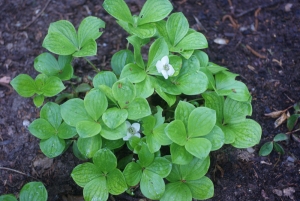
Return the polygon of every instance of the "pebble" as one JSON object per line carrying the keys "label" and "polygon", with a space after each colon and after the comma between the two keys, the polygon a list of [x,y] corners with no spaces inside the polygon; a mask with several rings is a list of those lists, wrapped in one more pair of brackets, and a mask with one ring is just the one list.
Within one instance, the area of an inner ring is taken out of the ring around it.
{"label": "pebble", "polygon": [[26,119],[24,120],[23,121],[23,126],[27,128],[30,124],[30,121]]}

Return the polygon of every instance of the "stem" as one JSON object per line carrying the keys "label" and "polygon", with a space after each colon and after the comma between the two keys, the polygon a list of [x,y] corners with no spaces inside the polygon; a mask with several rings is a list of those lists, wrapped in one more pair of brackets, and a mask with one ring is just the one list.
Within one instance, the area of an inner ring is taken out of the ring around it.
{"label": "stem", "polygon": [[17,173],[18,173],[25,176],[30,177],[38,181],[40,181],[38,179],[34,177],[19,171],[14,169],[3,167],[0,166],[0,170],[4,170],[11,171]]}
{"label": "stem", "polygon": [[193,99],[186,102],[190,102],[189,103],[194,101],[203,100],[203,98],[196,98],[198,99]]}
{"label": "stem", "polygon": [[101,70],[98,70],[94,64],[90,62],[92,61],[89,60],[85,57],[83,57],[94,69],[98,74],[100,71]]}
{"label": "stem", "polygon": [[292,134],[297,132],[300,131],[300,127],[299,129],[297,129],[293,131],[288,132],[285,134]]}

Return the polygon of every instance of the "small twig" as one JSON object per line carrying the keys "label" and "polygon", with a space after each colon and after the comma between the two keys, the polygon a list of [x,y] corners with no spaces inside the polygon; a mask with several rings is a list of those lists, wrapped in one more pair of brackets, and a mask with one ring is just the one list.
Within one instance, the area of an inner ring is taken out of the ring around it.
{"label": "small twig", "polygon": [[194,18],[196,22],[200,29],[203,29],[206,33],[207,31],[202,24],[198,19],[198,18],[193,15]]}
{"label": "small twig", "polygon": [[13,93],[13,88],[8,84],[1,82],[0,81],[0,85],[1,85],[8,88],[9,90],[10,91],[4,93],[7,95],[11,95],[9,94]]}
{"label": "small twig", "polygon": [[258,18],[257,18],[259,13],[261,9],[260,6],[255,12],[254,17],[255,15],[255,31],[259,30],[258,29]]}
{"label": "small twig", "polygon": [[228,1],[230,8],[232,14],[234,14],[234,8],[231,0],[228,0]]}
{"label": "small twig", "polygon": [[253,49],[248,45],[246,45],[246,48],[252,53],[256,56],[260,58],[264,59],[268,58],[265,56],[260,54]]}
{"label": "small twig", "polygon": [[21,174],[22,175],[33,178],[34,179],[38,181],[40,181],[40,180],[34,177],[19,171],[14,169],[3,167],[0,166],[0,170],[3,169],[1,170],[6,170]]}
{"label": "small twig", "polygon": [[237,22],[233,19],[231,15],[225,15],[225,17],[224,15],[222,19],[223,23],[226,19],[229,19],[231,23],[233,28],[235,29],[239,27],[238,26]]}
{"label": "small twig", "polygon": [[94,64],[89,60],[85,57],[83,57],[94,69],[98,74],[100,71],[101,70],[98,70]]}
{"label": "small twig", "polygon": [[295,101],[289,97],[289,96],[284,93],[285,96],[293,103],[295,103]]}
{"label": "small twig", "polygon": [[300,127],[299,129],[297,129],[293,131],[288,132],[285,134],[289,134],[287,135],[295,133],[299,131],[300,131]]}
{"label": "small twig", "polygon": [[48,0],[45,5],[41,11],[42,12],[39,12],[37,16],[30,22],[28,24],[21,28],[21,30],[23,30],[27,28],[34,22],[39,18],[46,8],[50,2],[52,0]]}

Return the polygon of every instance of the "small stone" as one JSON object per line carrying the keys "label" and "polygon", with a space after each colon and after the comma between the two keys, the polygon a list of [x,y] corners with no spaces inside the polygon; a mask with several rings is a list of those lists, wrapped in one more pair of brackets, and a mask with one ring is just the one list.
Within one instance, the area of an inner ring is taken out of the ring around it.
{"label": "small stone", "polygon": [[26,119],[24,120],[23,121],[23,126],[27,128],[30,124],[30,121]]}

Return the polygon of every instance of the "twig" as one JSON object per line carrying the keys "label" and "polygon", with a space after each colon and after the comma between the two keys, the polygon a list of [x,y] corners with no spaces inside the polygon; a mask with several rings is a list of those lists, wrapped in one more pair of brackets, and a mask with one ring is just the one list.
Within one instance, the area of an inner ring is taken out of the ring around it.
{"label": "twig", "polygon": [[92,62],[85,57],[83,57],[94,69],[98,74],[99,72],[101,71],[97,69],[93,63],[90,63]]}
{"label": "twig", "polygon": [[250,12],[257,10],[258,8],[262,8],[261,9],[269,7],[277,4],[283,2],[283,0],[279,0],[279,1],[269,3],[269,4],[262,5],[251,8],[245,11],[240,13],[240,14],[234,16],[237,18],[238,18],[249,13]]}
{"label": "twig", "polygon": [[203,29],[206,33],[207,31],[202,24],[198,19],[197,17],[193,15],[194,18],[196,22],[200,29]]}
{"label": "twig", "polygon": [[300,127],[299,129],[297,129],[293,131],[288,132],[285,134],[289,134],[287,135],[295,133],[299,131],[300,131]]}
{"label": "twig", "polygon": [[238,26],[237,22],[233,19],[231,15],[225,15],[225,17],[224,15],[222,19],[223,23],[226,19],[229,19],[234,29],[238,28]]}
{"label": "twig", "polygon": [[34,177],[19,171],[14,169],[3,167],[0,166],[0,170],[3,169],[1,170],[6,170],[21,174],[22,175],[33,178],[34,179],[38,181],[40,181],[40,180]]}
{"label": "twig", "polygon": [[260,58],[264,59],[268,58],[265,56],[260,54],[253,49],[248,45],[246,45],[246,48],[252,53],[256,56]]}
{"label": "twig", "polygon": [[40,16],[44,11],[50,2],[52,0],[48,0],[45,5],[41,11],[42,12],[39,12],[37,16],[30,22],[28,24],[21,28],[21,30],[23,30],[27,28],[34,22],[38,19],[37,18],[41,17]]}
{"label": "twig", "polygon": [[1,82],[0,81],[0,85],[1,85],[8,88],[9,90],[10,91],[4,93],[7,95],[11,95],[9,94],[13,93],[13,88],[8,84]]}
{"label": "twig", "polygon": [[255,12],[254,17],[255,15],[255,31],[257,31],[258,27],[258,18],[257,18],[259,13],[261,9],[260,6]]}

